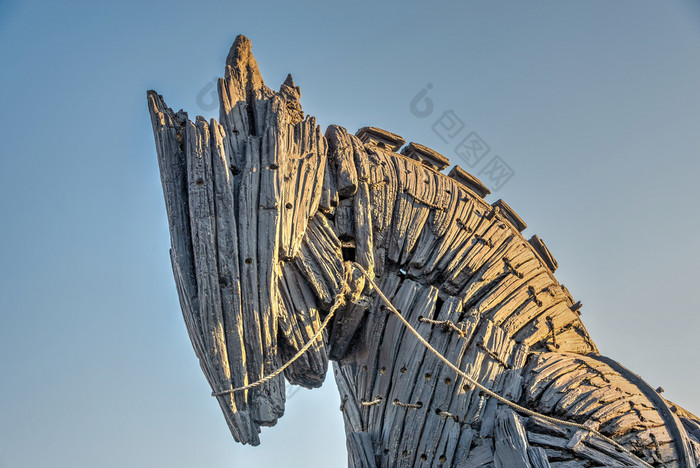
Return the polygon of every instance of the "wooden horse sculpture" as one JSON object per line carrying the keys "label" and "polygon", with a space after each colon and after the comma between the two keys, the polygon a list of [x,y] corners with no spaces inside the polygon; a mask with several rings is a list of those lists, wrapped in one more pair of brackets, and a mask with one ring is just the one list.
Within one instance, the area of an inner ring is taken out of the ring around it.
{"label": "wooden horse sculpture", "polygon": [[220,119],[190,121],[184,111],[173,112],[154,91],[147,92],[172,240],[171,259],[185,323],[203,371],[237,441],[257,446],[260,426],[274,425],[285,409],[285,382],[306,387],[320,387],[332,360],[345,423],[350,466],[535,467],[640,466],[696,467],[700,458],[700,423],[696,417],[662,398],[641,379],[611,359],[600,356],[579,317],[580,305],[552,275],[558,264],[537,235],[527,241],[520,233],[527,226],[502,200],[488,205],[482,198],[490,191],[458,166],[443,176],[448,160],[432,150],[377,128],[366,127],[353,136],[339,126],[329,126],[323,134],[314,117],[304,117],[299,101],[300,93],[290,75],[277,93],[265,86],[246,37],[238,36],[227,58],[224,78],[219,79]]}

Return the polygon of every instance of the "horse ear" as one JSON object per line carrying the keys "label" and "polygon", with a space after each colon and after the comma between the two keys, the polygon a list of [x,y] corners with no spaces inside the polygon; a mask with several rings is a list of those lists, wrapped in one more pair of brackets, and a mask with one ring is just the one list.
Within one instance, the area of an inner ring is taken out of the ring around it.
{"label": "horse ear", "polygon": [[242,35],[238,35],[231,47],[226,60],[226,79],[230,76],[236,77],[240,80],[239,87],[248,93],[256,91],[261,89],[265,86],[256,61],[252,53],[251,41],[246,37]]}
{"label": "horse ear", "polygon": [[300,87],[295,85],[295,84],[291,74],[288,75],[284,82],[280,87],[279,93],[286,102],[287,112],[290,118],[290,123],[296,124],[302,121],[304,117],[301,105],[299,101],[301,96]]}

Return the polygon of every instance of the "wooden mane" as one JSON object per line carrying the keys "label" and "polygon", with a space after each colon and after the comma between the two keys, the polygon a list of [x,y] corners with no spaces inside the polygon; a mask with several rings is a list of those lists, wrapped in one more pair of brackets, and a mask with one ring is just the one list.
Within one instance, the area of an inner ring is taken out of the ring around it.
{"label": "wooden mane", "polygon": [[[184,111],[173,112],[156,92],[147,92],[170,227],[172,264],[185,324],[203,371],[237,441],[257,445],[260,426],[273,425],[284,412],[285,382],[310,388],[321,386],[332,360],[347,432],[350,466],[638,466],[641,460],[655,466],[696,466],[700,452],[700,424],[695,416],[662,399],[648,384],[612,360],[601,356],[580,320],[580,305],[554,277],[557,262],[539,237],[523,238],[525,222],[501,199],[491,205],[482,198],[490,192],[479,180],[456,166],[448,175],[441,173],[450,163],[439,153],[384,130],[366,126],[354,135],[333,124],[323,133],[313,117],[305,117],[299,104],[300,92],[290,76],[276,93],[264,85],[247,39],[239,35],[227,56],[225,76],[219,80],[220,119],[190,121]],[[432,347],[489,390],[540,413],[589,425],[632,451],[620,452],[606,440],[532,416],[524,416],[471,386],[431,354],[384,306],[351,261],[362,267]],[[233,391],[271,374],[313,339],[338,296],[344,300],[328,329],[278,377],[247,391]]]}

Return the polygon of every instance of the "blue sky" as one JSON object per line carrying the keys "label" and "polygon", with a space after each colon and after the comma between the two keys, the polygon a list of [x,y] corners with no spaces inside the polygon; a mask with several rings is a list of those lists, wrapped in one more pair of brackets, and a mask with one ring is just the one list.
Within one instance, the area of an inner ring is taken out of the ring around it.
{"label": "blue sky", "polygon": [[[295,393],[279,426],[264,430],[260,448],[235,445],[201,374],[182,322],[168,259],[169,240],[145,92],[155,88],[171,107],[210,117],[219,113],[200,107],[196,94],[223,72],[223,61],[236,34],[248,35],[266,83],[275,90],[290,71],[302,91],[302,106],[324,126],[335,122],[353,131],[366,124],[382,127],[440,151],[464,167],[454,152],[456,140],[446,143],[432,130],[438,116],[449,110],[489,145],[491,152],[470,170],[478,173],[492,156],[500,156],[515,173],[489,200],[505,199],[547,244],[561,265],[557,276],[583,304],[583,320],[601,350],[665,391],[665,396],[692,411],[700,412],[700,298],[698,294],[700,171],[700,8],[696,2],[610,1],[328,2],[21,2],[0,0],[0,217],[0,371],[0,467],[152,467],[345,466],[344,435],[333,378],[320,390]],[[428,82],[435,113],[421,119],[410,112],[409,102]]]}

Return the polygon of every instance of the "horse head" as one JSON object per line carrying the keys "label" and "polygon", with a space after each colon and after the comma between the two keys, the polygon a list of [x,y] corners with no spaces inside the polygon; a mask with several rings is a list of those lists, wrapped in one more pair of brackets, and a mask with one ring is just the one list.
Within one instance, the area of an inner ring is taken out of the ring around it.
{"label": "horse head", "polygon": [[[342,402],[352,466],[482,466],[549,466],[544,446],[558,448],[564,460],[635,466],[643,459],[667,462],[685,457],[687,466],[693,464],[688,435],[660,397],[647,384],[613,361],[600,356],[580,319],[580,305],[554,277],[557,262],[539,237],[523,238],[524,222],[502,199],[490,204],[483,199],[490,192],[478,179],[456,166],[446,175],[441,172],[450,162],[439,153],[384,130],[365,126],[354,135],[333,124],[323,133],[313,117],[304,116],[299,102],[300,92],[290,75],[276,92],[265,86],[247,38],[237,37],[227,58],[224,77],[218,80],[220,120],[190,119],[184,111],[173,112],[156,92],[147,92],[170,228],[172,265],[186,327],[203,371],[237,441],[257,445],[260,426],[273,425],[284,412],[285,381],[310,388],[321,386],[331,359]],[[602,428],[597,441],[578,451],[581,427]],[[555,412],[571,421],[557,420],[565,429],[545,425],[535,415]],[[636,452],[627,450],[601,433],[621,438]],[[700,427],[696,417],[684,412],[683,423]],[[527,415],[528,438],[522,420],[510,407]],[[676,448],[663,448],[670,433]]]}

